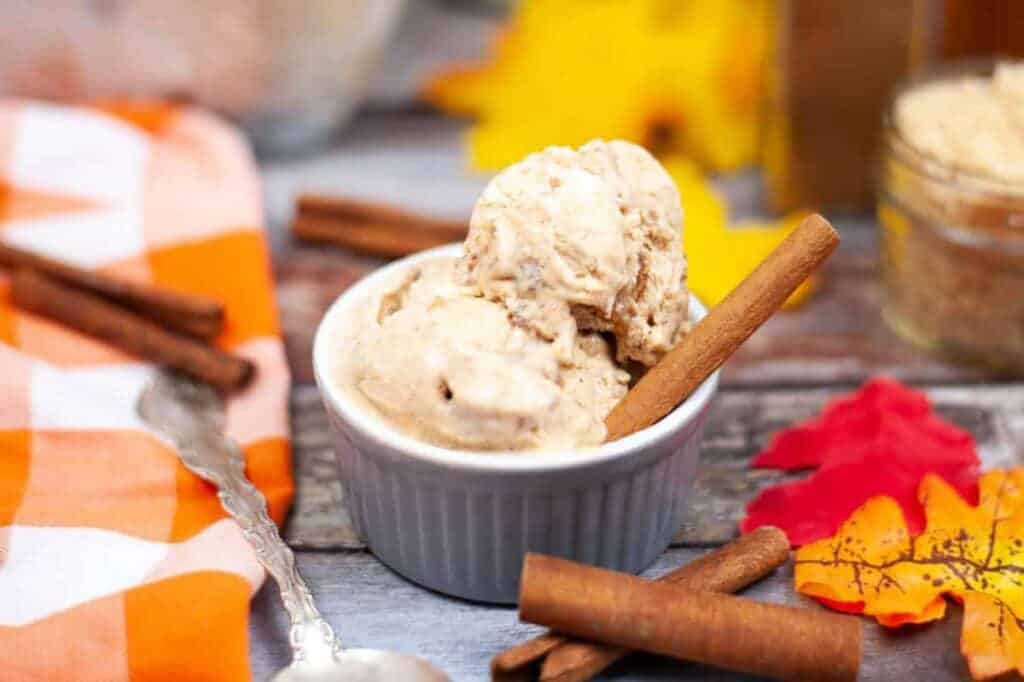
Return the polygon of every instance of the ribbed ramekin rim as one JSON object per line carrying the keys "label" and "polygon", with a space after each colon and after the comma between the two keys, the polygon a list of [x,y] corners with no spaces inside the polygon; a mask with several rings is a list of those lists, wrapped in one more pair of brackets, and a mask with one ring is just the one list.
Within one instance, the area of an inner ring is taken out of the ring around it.
{"label": "ribbed ramekin rim", "polygon": [[[326,353],[330,352],[326,339],[335,317],[344,314],[346,308],[365,295],[375,286],[396,272],[421,262],[442,257],[456,257],[461,254],[461,243],[454,243],[424,251],[383,266],[352,285],[329,306],[316,330],[313,346],[313,367],[315,380],[322,398],[349,426],[384,447],[414,459],[451,469],[481,472],[506,472],[529,473],[567,470],[611,462],[642,450],[686,427],[703,412],[717,389],[719,371],[714,372],[689,398],[656,424],[624,438],[598,446],[577,451],[478,451],[450,449],[422,442],[395,430],[378,417],[368,413],[325,373]],[[704,305],[691,292],[690,304],[698,320],[707,313]]]}

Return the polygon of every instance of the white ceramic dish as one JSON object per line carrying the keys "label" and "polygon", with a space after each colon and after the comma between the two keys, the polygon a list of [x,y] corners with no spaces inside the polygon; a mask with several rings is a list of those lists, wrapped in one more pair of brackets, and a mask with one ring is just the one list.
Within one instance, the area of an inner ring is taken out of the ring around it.
{"label": "white ceramic dish", "polygon": [[[600,566],[637,573],[649,565],[664,551],[681,524],[695,469],[704,422],[718,381],[717,371],[688,400],[655,425],[623,439],[584,452],[506,453],[455,451],[420,442],[394,430],[355,401],[336,381],[338,356],[329,341],[359,303],[397,271],[428,259],[459,256],[461,245],[449,245],[405,258],[373,273],[344,292],[328,310],[317,331],[313,353],[314,373],[334,431],[340,472],[355,527],[379,559],[399,573],[426,587],[459,597],[488,602],[515,603],[522,560],[527,551],[542,552]],[[705,308],[691,297],[691,311],[697,319],[704,316]]]}

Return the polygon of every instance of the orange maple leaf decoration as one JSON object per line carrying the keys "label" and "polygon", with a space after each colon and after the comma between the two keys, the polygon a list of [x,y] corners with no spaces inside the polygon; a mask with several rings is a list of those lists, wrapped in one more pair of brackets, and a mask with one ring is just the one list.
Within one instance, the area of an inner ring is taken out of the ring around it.
{"label": "orange maple leaf decoration", "polygon": [[975,679],[986,679],[1014,670],[1024,676],[1024,469],[991,471],[981,478],[979,504],[973,508],[939,477],[930,475],[923,478],[917,495],[926,513],[927,527],[919,536],[909,535],[899,506],[889,497],[874,497],[854,512],[833,537],[802,547],[795,556],[795,588],[838,610],[871,615],[888,627],[939,620],[946,612],[946,594],[963,603],[965,609],[960,646]]}

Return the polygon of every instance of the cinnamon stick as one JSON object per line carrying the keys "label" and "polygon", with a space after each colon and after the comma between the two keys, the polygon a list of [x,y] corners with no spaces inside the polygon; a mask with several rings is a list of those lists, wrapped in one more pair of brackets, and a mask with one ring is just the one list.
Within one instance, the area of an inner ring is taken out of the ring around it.
{"label": "cinnamon stick", "polygon": [[[766,526],[757,529],[677,570],[663,576],[658,580],[690,589],[726,593],[739,591],[763,577],[787,561],[790,553],[790,545],[786,534],[778,528]],[[570,641],[552,651],[543,662],[539,680],[564,682],[588,680],[612,664],[631,652],[627,648],[581,641]]]}
{"label": "cinnamon stick", "polygon": [[616,440],[654,424],[692,394],[755,331],[774,313],[797,287],[826,260],[839,243],[839,235],[822,216],[815,214],[805,219],[777,248],[720,303],[712,309],[683,340],[646,373],[606,417],[606,442]]}
{"label": "cinnamon stick", "polygon": [[771,604],[725,594],[695,590],[664,582],[652,582],[633,576],[543,555],[527,554],[521,580],[520,619],[593,640],[742,672],[758,674],[785,680],[814,680],[818,682],[855,682],[861,659],[861,624],[856,618],[815,610]]}
{"label": "cinnamon stick", "polygon": [[492,682],[512,682],[520,680],[531,680],[536,679],[536,675],[532,674],[530,667],[540,662],[557,649],[573,641],[570,637],[561,635],[549,630],[544,633],[503,651],[498,654],[491,660],[490,669]]}
{"label": "cinnamon stick", "polygon": [[291,225],[293,235],[304,241],[330,244],[370,255],[388,258],[400,257],[453,242],[465,237],[465,229],[458,235],[409,227],[401,224],[358,222],[348,222],[317,216],[296,215]]}
{"label": "cinnamon stick", "polygon": [[38,271],[67,285],[79,288],[108,299],[171,330],[187,334],[203,340],[211,340],[220,334],[224,319],[224,308],[220,302],[207,297],[183,294],[97,273],[67,264],[35,253],[0,243],[0,265],[11,269],[28,268]]}
{"label": "cinnamon stick", "polygon": [[[785,562],[789,555],[790,544],[784,532],[775,527],[763,526],[657,579],[689,588],[721,592],[734,592],[744,588],[763,577]],[[549,631],[499,654],[491,661],[492,680],[512,680],[527,667],[544,659],[539,679],[563,682],[587,680],[631,652],[626,648],[576,640]]]}
{"label": "cinnamon stick", "polygon": [[18,269],[11,279],[11,296],[15,304],[24,309],[50,318],[96,337],[131,353],[178,370],[227,392],[242,387],[254,374],[254,365],[247,360],[228,354],[187,337],[169,332],[157,324],[91,293],[71,287],[58,280],[31,269]]}
{"label": "cinnamon stick", "polygon": [[297,199],[295,216],[291,225],[292,233],[301,240],[332,244],[377,256],[398,257],[463,239],[468,227],[466,222],[434,218],[399,209],[385,204],[350,198],[312,194],[303,194]]}
{"label": "cinnamon stick", "polygon": [[465,232],[467,226],[465,221],[436,218],[401,209],[389,204],[350,197],[315,193],[302,193],[296,200],[297,212],[309,215],[316,214],[372,223],[385,223],[413,225],[419,227],[430,228],[451,233]]}

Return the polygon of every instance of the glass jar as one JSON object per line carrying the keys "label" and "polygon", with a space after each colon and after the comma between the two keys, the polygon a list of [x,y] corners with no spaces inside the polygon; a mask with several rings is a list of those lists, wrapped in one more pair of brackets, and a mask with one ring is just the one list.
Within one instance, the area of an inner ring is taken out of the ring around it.
{"label": "glass jar", "polygon": [[[814,208],[868,210],[874,205],[874,180],[880,136],[879,123],[894,88],[912,72],[913,67],[932,54],[934,16],[938,9],[936,0],[873,2],[851,2],[847,0],[780,0],[771,5],[768,49],[763,65],[765,103],[760,153],[765,185],[764,199],[772,213]],[[821,172],[822,159],[829,159],[829,172]]]}
{"label": "glass jar", "polygon": [[885,119],[884,148],[878,206],[884,286],[883,315],[892,328],[905,339],[959,360],[971,361],[1018,373],[1024,372],[1024,187],[955,168],[915,149],[895,125],[895,106],[899,97],[926,82],[971,75],[992,77],[995,62],[973,62],[956,65],[907,84],[896,93]]}

